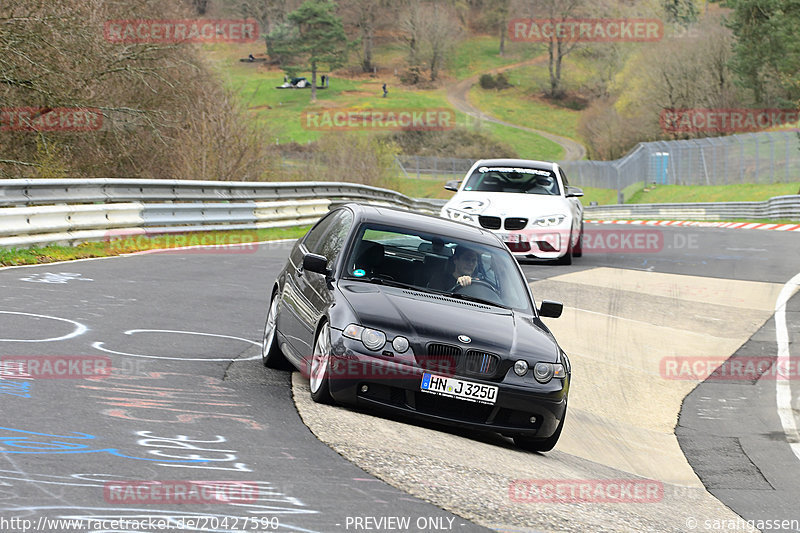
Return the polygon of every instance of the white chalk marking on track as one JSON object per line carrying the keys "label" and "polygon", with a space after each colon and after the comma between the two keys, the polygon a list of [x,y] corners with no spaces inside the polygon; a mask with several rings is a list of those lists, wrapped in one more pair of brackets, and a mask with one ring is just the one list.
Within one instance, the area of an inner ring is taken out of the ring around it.
{"label": "white chalk marking on track", "polygon": [[69,319],[46,315],[11,311],[0,311],[0,313],[7,314],[11,314],[36,317],[65,322],[75,325],[75,329],[69,334],[59,337],[54,337],[42,339],[0,339],[0,342],[53,342],[70,339],[78,336],[88,331],[88,327],[78,322]]}
{"label": "white chalk marking on track", "polygon": [[776,337],[778,348],[778,355],[776,363],[778,370],[776,378],[776,397],[778,414],[791,449],[797,458],[800,459],[800,436],[792,408],[791,377],[783,375],[781,369],[791,368],[790,363],[789,338],[786,320],[786,305],[791,296],[800,288],[800,274],[797,274],[785,284],[780,293],[776,302],[775,310]]}
{"label": "white chalk marking on track", "polygon": [[[104,352],[125,356],[144,358],[183,361],[203,361],[208,362],[237,361],[247,361],[261,358],[260,354],[245,359],[229,358],[192,358],[161,356],[128,353],[116,351],[105,348],[103,342],[94,342],[91,347]],[[131,335],[137,333],[147,332],[154,333],[169,333],[204,336],[233,339],[260,346],[260,343],[247,339],[234,336],[214,334],[202,332],[171,330],[149,329],[136,329],[123,332],[126,335]]]}

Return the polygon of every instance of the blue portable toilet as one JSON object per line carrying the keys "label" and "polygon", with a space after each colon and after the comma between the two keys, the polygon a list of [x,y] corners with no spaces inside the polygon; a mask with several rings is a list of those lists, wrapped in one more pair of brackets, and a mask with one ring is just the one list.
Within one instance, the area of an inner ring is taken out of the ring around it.
{"label": "blue portable toilet", "polygon": [[652,183],[663,185],[669,184],[668,168],[669,160],[669,152],[656,152],[651,154],[650,159],[650,174]]}

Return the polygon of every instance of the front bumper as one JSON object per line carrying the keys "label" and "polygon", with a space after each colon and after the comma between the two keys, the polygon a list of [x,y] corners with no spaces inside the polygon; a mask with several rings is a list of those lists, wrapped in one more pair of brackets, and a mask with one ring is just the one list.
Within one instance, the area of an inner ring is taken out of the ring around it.
{"label": "front bumper", "polygon": [[[330,393],[336,401],[343,404],[365,406],[422,420],[476,430],[497,432],[507,436],[550,437],[556,430],[560,421],[565,416],[569,376],[564,381],[556,379],[545,385],[534,382],[530,385],[520,385],[521,379],[514,375],[501,381],[479,379],[472,376],[457,375],[453,377],[475,383],[496,386],[498,390],[496,402],[490,405],[436,395],[421,390],[423,368],[395,362],[388,358],[365,354],[346,346],[348,339],[333,338],[334,351],[329,372]],[[509,380],[518,381],[513,384]]]}
{"label": "front bumper", "polygon": [[510,232],[504,231],[494,231],[505,243],[515,258],[534,258],[550,260],[558,259],[564,256],[569,248],[571,233],[569,228],[558,227],[554,228],[528,229]]}

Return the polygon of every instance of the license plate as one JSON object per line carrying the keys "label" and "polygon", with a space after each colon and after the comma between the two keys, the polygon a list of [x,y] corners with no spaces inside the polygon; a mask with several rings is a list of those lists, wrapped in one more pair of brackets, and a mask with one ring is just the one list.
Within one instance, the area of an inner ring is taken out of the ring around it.
{"label": "license plate", "polygon": [[502,240],[507,243],[509,243],[516,244],[521,242],[521,238],[520,234],[511,234],[505,233],[499,235]]}
{"label": "license plate", "polygon": [[421,384],[421,391],[443,396],[456,398],[468,401],[492,405],[496,402],[498,387],[489,385],[475,383],[454,378],[440,376],[424,372]]}

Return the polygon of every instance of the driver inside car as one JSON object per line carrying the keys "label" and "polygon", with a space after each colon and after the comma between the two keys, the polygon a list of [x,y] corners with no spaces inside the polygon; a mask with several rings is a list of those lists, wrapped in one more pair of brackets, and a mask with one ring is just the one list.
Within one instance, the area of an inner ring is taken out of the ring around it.
{"label": "driver inside car", "polygon": [[476,271],[478,263],[478,254],[473,250],[463,245],[458,245],[450,261],[448,261],[444,270],[433,276],[428,285],[429,288],[442,291],[450,291],[459,286],[464,287],[470,285],[473,280],[479,280],[476,276]]}

